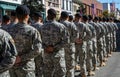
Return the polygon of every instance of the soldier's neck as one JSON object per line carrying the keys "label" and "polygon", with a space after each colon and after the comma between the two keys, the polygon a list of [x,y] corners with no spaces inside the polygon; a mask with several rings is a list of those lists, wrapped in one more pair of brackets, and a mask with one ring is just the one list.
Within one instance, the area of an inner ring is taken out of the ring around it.
{"label": "soldier's neck", "polygon": [[28,23],[26,20],[19,20],[19,23],[29,24]]}

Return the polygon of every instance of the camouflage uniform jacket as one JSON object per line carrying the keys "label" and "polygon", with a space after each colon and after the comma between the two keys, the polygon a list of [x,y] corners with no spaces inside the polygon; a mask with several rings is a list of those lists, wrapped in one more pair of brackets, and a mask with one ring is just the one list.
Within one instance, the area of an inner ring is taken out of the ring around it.
{"label": "camouflage uniform jacket", "polygon": [[[13,40],[11,36],[5,31],[1,29],[0,30],[0,73],[4,72],[8,70],[10,69],[8,68],[11,68],[14,64],[16,59],[17,53],[15,45]],[[0,75],[1,77],[1,73]]]}
{"label": "camouflage uniform jacket", "polygon": [[23,22],[24,23],[19,23],[14,26],[14,27],[9,30],[9,32],[12,36],[15,41],[16,46],[18,53],[18,57],[19,55],[22,61],[18,64],[20,65],[16,67],[19,67],[17,68],[21,67],[25,69],[23,70],[35,70],[34,58],[41,53],[42,45],[41,37],[38,31],[34,28],[29,25],[28,25]]}

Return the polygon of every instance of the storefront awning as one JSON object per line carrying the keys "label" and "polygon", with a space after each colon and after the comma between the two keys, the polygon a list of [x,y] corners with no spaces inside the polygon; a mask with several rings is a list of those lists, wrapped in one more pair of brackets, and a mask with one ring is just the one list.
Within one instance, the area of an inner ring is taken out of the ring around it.
{"label": "storefront awning", "polygon": [[16,8],[16,6],[4,4],[0,4],[0,8],[7,10],[15,10]]}

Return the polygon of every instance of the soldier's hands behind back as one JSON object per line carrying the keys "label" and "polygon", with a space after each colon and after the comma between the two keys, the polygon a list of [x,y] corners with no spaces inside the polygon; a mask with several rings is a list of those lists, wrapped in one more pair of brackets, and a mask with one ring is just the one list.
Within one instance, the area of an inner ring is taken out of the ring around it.
{"label": "soldier's hands behind back", "polygon": [[18,56],[17,55],[15,64],[19,64],[21,62],[21,58]]}
{"label": "soldier's hands behind back", "polygon": [[52,46],[47,46],[49,47],[45,48],[45,52],[49,53],[53,53],[54,49]]}
{"label": "soldier's hands behind back", "polygon": [[79,38],[75,40],[76,44],[82,44],[83,40],[82,42],[82,39],[79,39]]}

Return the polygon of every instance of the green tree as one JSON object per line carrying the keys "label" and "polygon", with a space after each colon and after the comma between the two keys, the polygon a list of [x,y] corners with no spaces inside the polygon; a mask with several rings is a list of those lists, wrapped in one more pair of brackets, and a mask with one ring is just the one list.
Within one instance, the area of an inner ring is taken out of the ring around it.
{"label": "green tree", "polygon": [[86,14],[86,9],[82,3],[80,3],[79,6],[78,10],[75,12],[79,12],[83,14]]}
{"label": "green tree", "polygon": [[27,5],[30,10],[31,14],[31,15],[36,11],[40,12],[44,12],[44,8],[45,10],[43,3],[42,5],[42,1],[40,0],[23,0],[22,3],[22,4]]}
{"label": "green tree", "polygon": [[103,16],[105,17],[109,17],[109,13],[108,10],[104,10],[106,11],[103,11]]}
{"label": "green tree", "polygon": [[115,17],[115,13],[110,13],[110,17]]}

